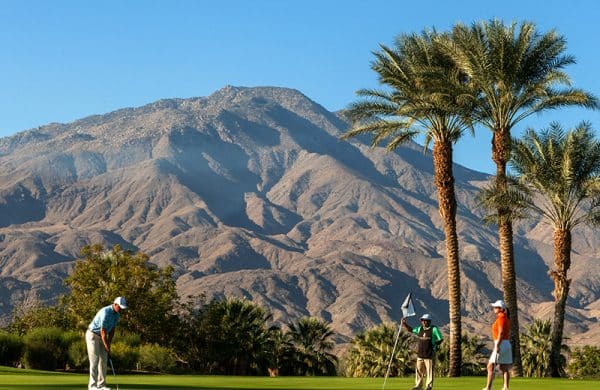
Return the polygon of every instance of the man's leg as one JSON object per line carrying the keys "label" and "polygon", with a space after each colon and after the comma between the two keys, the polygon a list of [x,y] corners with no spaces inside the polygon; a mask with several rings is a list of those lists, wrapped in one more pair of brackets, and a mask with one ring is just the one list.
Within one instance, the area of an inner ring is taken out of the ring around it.
{"label": "man's leg", "polygon": [[98,363],[99,369],[97,382],[98,388],[102,388],[106,386],[106,381],[107,373],[108,355],[103,345],[101,344],[99,354],[99,365]]}
{"label": "man's leg", "polygon": [[426,386],[426,390],[431,390],[433,385],[433,380],[434,376],[433,369],[434,369],[433,364],[433,359],[424,359],[424,361],[426,372],[427,377]]}
{"label": "man's leg", "polygon": [[417,358],[415,369],[415,385],[414,389],[420,389],[422,388],[423,380],[425,373],[425,367],[423,359],[419,358]]}
{"label": "man's leg", "polygon": [[87,331],[85,336],[89,362],[90,363],[89,374],[89,378],[88,389],[91,390],[98,388],[97,378],[98,376],[98,365],[99,357],[98,352],[100,348],[99,338],[89,331]]}

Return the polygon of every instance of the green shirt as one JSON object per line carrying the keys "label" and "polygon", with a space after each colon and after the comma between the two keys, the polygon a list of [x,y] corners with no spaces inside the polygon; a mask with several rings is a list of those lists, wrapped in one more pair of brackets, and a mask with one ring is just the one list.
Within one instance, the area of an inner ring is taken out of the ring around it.
{"label": "green shirt", "polygon": [[428,328],[425,328],[421,325],[413,328],[412,333],[416,334],[419,338],[418,350],[417,351],[417,356],[421,358],[429,359],[433,358],[437,346],[443,339],[441,333],[436,326],[432,326]]}

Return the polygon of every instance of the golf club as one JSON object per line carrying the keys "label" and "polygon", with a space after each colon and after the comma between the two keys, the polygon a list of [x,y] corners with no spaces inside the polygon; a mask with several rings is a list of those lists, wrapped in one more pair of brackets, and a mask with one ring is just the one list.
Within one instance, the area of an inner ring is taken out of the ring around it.
{"label": "golf club", "polygon": [[115,380],[116,389],[119,390],[119,386],[117,382],[116,384],[116,375],[113,364],[112,360],[109,355],[108,359],[110,363],[110,364]]}

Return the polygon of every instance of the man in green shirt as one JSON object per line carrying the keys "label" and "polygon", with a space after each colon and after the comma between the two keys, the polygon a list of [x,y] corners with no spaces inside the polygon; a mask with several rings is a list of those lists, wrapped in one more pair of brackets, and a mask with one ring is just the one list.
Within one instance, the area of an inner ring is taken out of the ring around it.
{"label": "man in green shirt", "polygon": [[442,343],[443,338],[437,326],[431,325],[431,317],[428,313],[420,317],[421,325],[414,328],[410,327],[406,322],[405,318],[402,318],[402,326],[408,331],[413,333],[418,336],[417,359],[416,363],[415,386],[412,390],[422,390],[423,380],[426,375],[426,390],[432,390],[433,383],[434,361],[436,348]]}

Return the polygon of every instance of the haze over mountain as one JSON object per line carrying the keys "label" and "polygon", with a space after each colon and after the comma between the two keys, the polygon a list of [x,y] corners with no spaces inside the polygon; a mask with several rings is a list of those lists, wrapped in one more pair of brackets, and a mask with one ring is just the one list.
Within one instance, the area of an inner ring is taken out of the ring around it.
{"label": "haze over mountain", "polygon": [[[243,296],[269,308],[278,322],[313,315],[331,322],[340,341],[369,326],[399,319],[401,302],[410,290],[414,293],[418,312],[430,312],[440,326],[448,323],[447,288],[444,237],[439,216],[430,155],[424,154],[421,145],[409,144],[390,154],[381,148],[370,148],[365,140],[339,141],[348,124],[296,90],[280,88],[252,88],[226,87],[208,97],[163,100],[137,108],[129,108],[64,124],[52,124],[0,139],[0,314],[6,322],[13,308],[30,290],[51,303],[64,289],[62,283],[83,245],[100,242],[146,252],[158,266],[174,265],[181,295],[205,293],[210,297]],[[465,329],[487,335],[492,317],[488,303],[502,297],[496,227],[484,225],[474,195],[489,176],[455,165],[462,275],[462,298]],[[600,342],[600,236],[588,228],[575,231],[572,271],[573,285],[568,303],[566,335],[575,344]],[[546,272],[552,261],[552,228],[546,224],[526,221],[515,225],[515,244],[519,297],[524,325],[533,317],[548,317],[552,310],[552,284]]]}

